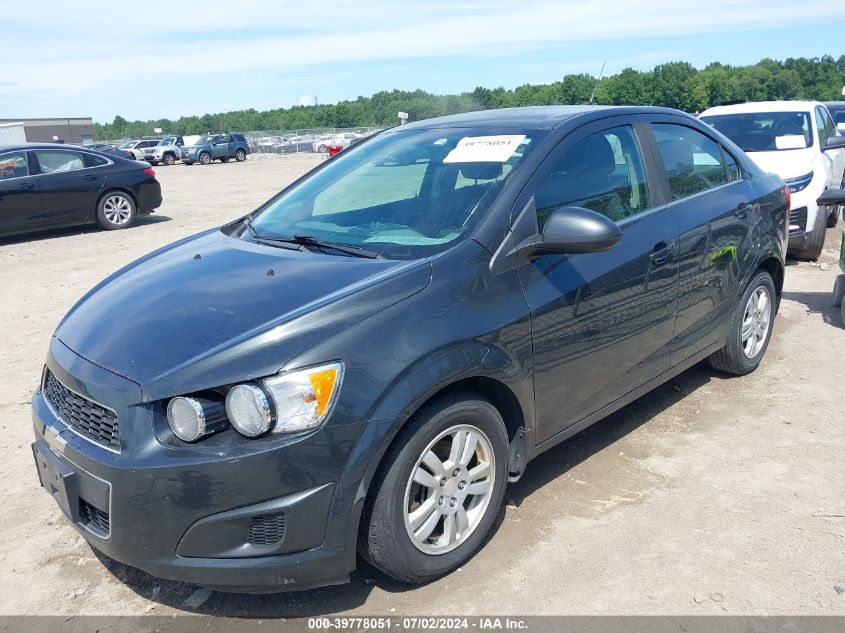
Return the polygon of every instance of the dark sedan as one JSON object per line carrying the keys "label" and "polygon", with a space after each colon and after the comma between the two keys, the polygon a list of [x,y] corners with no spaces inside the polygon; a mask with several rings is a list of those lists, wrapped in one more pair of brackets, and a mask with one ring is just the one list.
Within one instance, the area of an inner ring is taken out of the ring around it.
{"label": "dark sedan", "polygon": [[583,107],[526,108],[463,114],[400,126],[355,144],[317,167],[246,217],[178,241],[123,268],[84,296],[60,323],[52,339],[40,388],[32,399],[35,459],[42,483],[84,537],[106,555],[166,578],[243,591],[285,590],[345,581],[361,556],[402,582],[423,583],[462,566],[488,539],[510,482],[518,480],[535,457],[704,359],[723,373],[748,374],[764,360],[783,286],[790,191],[778,177],[764,173],[727,138],[689,115],[663,108]]}
{"label": "dark sedan", "polygon": [[154,171],[148,164],[74,146],[26,144],[15,146],[0,146],[0,235],[4,235],[98,222],[103,228],[111,230],[129,227],[138,216],[150,214],[162,204],[161,188]]}

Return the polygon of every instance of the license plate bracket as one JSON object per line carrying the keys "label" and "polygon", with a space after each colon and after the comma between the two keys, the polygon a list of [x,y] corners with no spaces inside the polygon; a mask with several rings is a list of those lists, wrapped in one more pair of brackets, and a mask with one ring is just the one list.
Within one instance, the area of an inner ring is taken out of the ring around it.
{"label": "license plate bracket", "polygon": [[65,463],[57,457],[49,450],[35,443],[32,446],[41,485],[48,491],[58,504],[65,515],[75,523],[79,521],[79,483],[77,474]]}

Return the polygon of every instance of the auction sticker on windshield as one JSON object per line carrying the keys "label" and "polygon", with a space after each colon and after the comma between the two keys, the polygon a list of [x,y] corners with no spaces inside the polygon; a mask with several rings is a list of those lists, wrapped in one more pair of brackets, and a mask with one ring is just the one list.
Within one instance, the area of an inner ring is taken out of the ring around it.
{"label": "auction sticker on windshield", "polygon": [[525,138],[525,135],[498,135],[494,136],[463,137],[444,159],[443,163],[490,162],[506,162],[513,154]]}

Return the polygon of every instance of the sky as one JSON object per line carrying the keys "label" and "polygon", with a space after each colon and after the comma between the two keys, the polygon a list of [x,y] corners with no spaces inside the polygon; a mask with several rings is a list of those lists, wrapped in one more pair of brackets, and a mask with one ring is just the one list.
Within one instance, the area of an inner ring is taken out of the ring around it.
{"label": "sky", "polygon": [[420,2],[337,0],[322,2],[181,0],[130,2],[90,0],[4,3],[0,25],[3,56],[0,74],[0,118],[65,117],[92,116],[98,122],[111,122],[115,116],[145,120],[254,108],[258,110],[295,106],[300,96],[313,95],[323,104],[370,95],[380,90],[420,88],[438,94],[469,91],[478,86],[512,88],[525,83],[549,83],[577,73],[597,74],[606,60],[605,75],[630,67],[644,71],[667,61],[687,61],[700,68],[714,61],[735,65],[753,64],[763,58],[838,56],[845,52],[845,34],[845,3],[833,1],[761,0],[654,0],[644,3],[627,0],[427,0]]}

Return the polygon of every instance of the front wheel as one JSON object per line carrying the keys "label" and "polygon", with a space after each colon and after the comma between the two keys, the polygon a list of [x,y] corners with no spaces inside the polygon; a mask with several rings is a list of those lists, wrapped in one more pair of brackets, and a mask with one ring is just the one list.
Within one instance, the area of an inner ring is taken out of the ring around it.
{"label": "front wheel", "polygon": [[199,161],[202,165],[206,165],[210,164],[211,160],[211,157],[209,153],[205,152],[202,152],[199,157]]}
{"label": "front wheel", "polygon": [[735,310],[726,345],[708,358],[711,366],[717,370],[736,375],[745,375],[755,370],[761,362],[770,341],[776,306],[776,293],[773,280],[767,271],[759,271],[747,286]]}
{"label": "front wheel", "polygon": [[235,154],[235,158],[237,162],[243,162],[246,158],[246,154],[244,150],[240,149],[238,150],[237,150]]}
{"label": "front wheel", "polygon": [[502,502],[507,482],[508,437],[500,414],[492,404],[472,394],[462,394],[438,401],[421,410],[403,429],[388,452],[370,489],[361,526],[359,545],[364,556],[385,573],[402,582],[421,583],[437,578],[459,567],[476,552],[489,532]]}
{"label": "front wheel", "polygon": [[163,158],[163,161],[164,165],[168,166],[172,166],[175,162],[175,158],[173,154],[165,154]]}
{"label": "front wheel", "polygon": [[821,206],[817,210],[813,225],[800,251],[796,252],[796,257],[800,259],[814,261],[818,259],[822,252],[826,235],[827,223],[827,218]]}
{"label": "front wheel", "polygon": [[835,228],[838,222],[840,211],[840,206],[836,205],[836,206],[831,207],[831,211],[828,213],[826,221],[826,228]]}
{"label": "front wheel", "polygon": [[134,221],[136,213],[136,207],[134,201],[128,194],[118,191],[114,191],[106,194],[101,197],[98,204],[97,217],[99,224],[104,228],[108,230],[116,230],[129,227]]}

